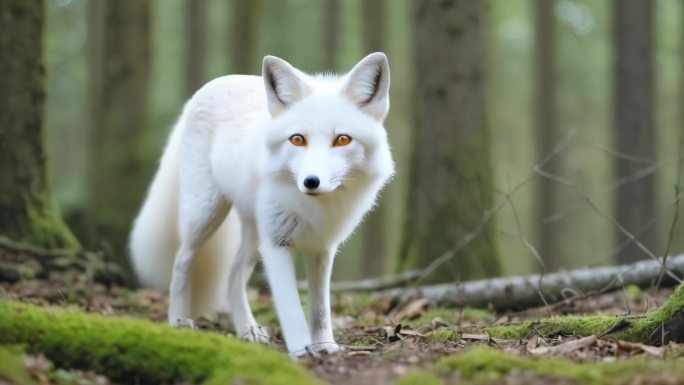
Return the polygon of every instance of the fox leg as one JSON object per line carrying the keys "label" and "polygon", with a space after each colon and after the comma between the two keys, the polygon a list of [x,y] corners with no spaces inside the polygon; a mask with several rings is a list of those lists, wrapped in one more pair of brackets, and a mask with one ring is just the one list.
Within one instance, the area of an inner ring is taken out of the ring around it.
{"label": "fox leg", "polygon": [[269,342],[270,338],[268,331],[257,323],[251,311],[246,292],[247,284],[256,264],[258,260],[257,243],[256,231],[253,223],[245,221],[242,224],[242,239],[239,251],[230,271],[228,294],[232,317],[237,336],[253,342]]}
{"label": "fox leg", "polygon": [[[179,218],[180,247],[175,257],[169,294],[169,305],[168,318],[170,325],[178,327],[183,326],[194,327],[191,317],[191,307],[192,265],[197,251],[202,245],[217,229],[227,216],[230,206],[218,193],[212,194],[206,194],[210,191],[196,190],[204,197],[195,196],[193,202],[185,203],[181,194]],[[187,207],[192,203],[199,201],[204,203],[200,206]]]}
{"label": "fox leg", "polygon": [[261,243],[260,250],[278,317],[287,348],[291,356],[297,357],[307,354],[307,348],[311,343],[311,337],[301,304],[297,287],[293,259],[288,247],[272,244],[269,240]]}
{"label": "fox leg", "polygon": [[308,256],[307,255],[306,262],[309,295],[308,299],[309,315],[309,324],[311,331],[312,344],[311,349],[318,351],[326,351],[330,353],[338,351],[339,347],[334,339],[332,327],[330,296],[330,284],[333,262],[335,254],[335,249]]}

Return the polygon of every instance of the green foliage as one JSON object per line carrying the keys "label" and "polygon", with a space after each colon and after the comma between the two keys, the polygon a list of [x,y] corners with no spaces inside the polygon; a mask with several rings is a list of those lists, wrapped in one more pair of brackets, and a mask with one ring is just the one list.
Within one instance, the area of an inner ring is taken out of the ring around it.
{"label": "green foliage", "polygon": [[15,302],[0,301],[0,344],[26,344],[29,351],[43,353],[60,367],[89,369],[106,375],[114,380],[125,380],[129,382],[133,379],[138,383],[170,383],[181,379],[195,382],[204,381],[208,384],[215,384],[241,380],[249,384],[317,384],[315,380],[287,356],[262,346],[214,334],[188,330],[179,330],[146,321],[123,317],[109,317],[72,310],[45,309]]}

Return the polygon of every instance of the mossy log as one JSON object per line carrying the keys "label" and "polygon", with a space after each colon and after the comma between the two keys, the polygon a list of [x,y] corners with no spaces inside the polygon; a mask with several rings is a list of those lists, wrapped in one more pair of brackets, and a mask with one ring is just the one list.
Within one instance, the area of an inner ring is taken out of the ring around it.
{"label": "mossy log", "polygon": [[208,384],[244,383],[249,384],[319,384],[304,369],[295,363],[286,355],[262,346],[215,334],[189,330],[179,330],[147,321],[125,317],[107,317],[75,310],[45,308],[9,301],[0,301],[0,344],[26,344],[28,352],[42,352],[59,367],[87,369],[103,374],[116,381],[126,383],[176,383],[180,381]]}
{"label": "mossy log", "polygon": [[[567,335],[584,336],[595,335],[629,341],[659,345],[671,342],[684,342],[684,285],[680,285],[665,304],[643,316],[561,316],[548,318],[537,321],[526,321],[518,324],[489,327],[476,330],[481,333],[487,333],[490,337],[506,339],[519,339],[534,335]],[[448,336],[440,336],[440,338],[448,338]]]}

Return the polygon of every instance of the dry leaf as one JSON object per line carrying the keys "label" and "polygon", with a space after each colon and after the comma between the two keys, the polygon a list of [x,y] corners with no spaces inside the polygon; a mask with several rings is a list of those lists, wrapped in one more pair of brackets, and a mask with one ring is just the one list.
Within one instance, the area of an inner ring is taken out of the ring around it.
{"label": "dry leaf", "polygon": [[390,342],[394,342],[398,341],[402,339],[400,334],[402,325],[401,324],[397,324],[397,325],[393,327],[389,326],[385,327],[385,330],[387,334],[388,340]]}
{"label": "dry leaf", "polygon": [[630,352],[635,352],[633,351],[642,352],[655,357],[663,357],[664,351],[662,347],[658,347],[644,344],[640,343],[635,343],[619,340],[621,341],[617,341],[618,350],[619,349]]}
{"label": "dry leaf", "polygon": [[533,354],[532,352],[536,349],[537,349],[539,345],[540,339],[538,336],[533,336],[535,337],[530,338],[526,345],[526,349],[528,353]]}
{"label": "dry leaf", "polygon": [[571,340],[558,345],[549,347],[545,346],[535,348],[527,351],[533,355],[545,355],[543,354],[562,355],[566,354],[594,345],[598,341],[598,337],[592,335],[587,337],[586,337],[575,340]]}
{"label": "dry leaf", "polygon": [[418,317],[426,312],[429,302],[426,298],[422,298],[411,301],[400,309],[395,313],[393,318],[398,321],[406,319],[410,320]]}
{"label": "dry leaf", "polygon": [[425,336],[417,331],[416,331],[409,329],[402,329],[400,332],[401,335],[417,336],[421,337],[425,337]]}
{"label": "dry leaf", "polygon": [[489,341],[491,337],[487,334],[472,334],[465,333],[461,334],[461,339],[468,340],[472,340]]}
{"label": "dry leaf", "polygon": [[436,329],[443,327],[453,327],[450,324],[438,317],[435,317],[431,322],[432,328],[433,330]]}

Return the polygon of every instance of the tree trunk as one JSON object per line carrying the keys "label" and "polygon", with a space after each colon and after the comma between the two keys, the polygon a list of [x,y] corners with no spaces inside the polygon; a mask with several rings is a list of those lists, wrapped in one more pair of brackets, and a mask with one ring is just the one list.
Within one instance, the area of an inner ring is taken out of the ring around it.
{"label": "tree trunk", "polygon": [[138,148],[142,140],[145,122],[149,73],[150,51],[150,1],[118,0],[114,1],[89,1],[89,41],[90,145],[91,154],[88,217],[92,218],[91,230],[95,233],[89,235],[91,246],[97,246],[105,238],[117,255],[124,255],[127,234],[135,214],[140,206],[148,180],[149,173]]}
{"label": "tree trunk", "polygon": [[323,23],[322,29],[324,37],[324,45],[323,49],[324,57],[323,64],[325,69],[332,72],[336,71],[337,65],[337,53],[339,45],[340,13],[341,11],[340,0],[325,0],[322,19]]}
{"label": "tree trunk", "polygon": [[417,121],[407,217],[401,261],[406,265],[423,267],[476,231],[476,237],[430,277],[434,281],[469,279],[500,274],[493,221],[484,224],[492,205],[492,177],[488,141],[488,129],[484,122],[482,58],[482,45],[479,2],[462,0],[437,2],[422,0],[418,2],[416,53],[417,61]]}
{"label": "tree trunk", "polygon": [[190,0],[186,0],[186,80],[186,94],[188,98],[195,93],[203,84],[205,80],[204,75],[206,64],[206,41],[207,9],[205,1]]}
{"label": "tree trunk", "polygon": [[258,62],[255,56],[256,38],[256,22],[258,10],[260,3],[258,0],[233,0],[233,5],[232,12],[233,16],[230,40],[232,45],[229,47],[228,51],[231,58],[232,72],[240,74],[252,74],[260,72],[260,68],[253,65]]}
{"label": "tree trunk", "polygon": [[[535,55],[536,73],[536,117],[537,159],[543,159],[552,151],[559,139],[556,124],[556,104],[555,100],[556,86],[555,34],[554,9],[555,1],[545,0],[536,0],[536,29],[535,33],[536,45]],[[557,183],[546,178],[537,178],[537,232],[540,254],[548,271],[554,271],[564,267],[560,258],[561,253],[557,245],[558,239],[556,234],[558,229],[553,223],[545,223],[546,219],[551,217],[558,211],[557,198]],[[544,170],[557,176],[560,161],[557,157],[544,164]]]}
{"label": "tree trunk", "polygon": [[79,248],[79,243],[63,222],[54,206],[47,176],[47,161],[44,146],[43,124],[45,96],[45,75],[43,53],[44,2],[40,0],[2,0],[0,4],[0,72],[4,77],[0,84],[0,233],[14,240],[49,248],[65,248],[75,250]]}
{"label": "tree trunk", "polygon": [[323,49],[324,53],[324,69],[333,72],[337,70],[337,63],[336,63],[338,47],[340,20],[340,0],[326,0],[325,2],[323,20],[324,24],[322,28],[324,36],[324,45]]}
{"label": "tree trunk", "polygon": [[[654,83],[653,66],[653,2],[649,0],[614,0],[614,35],[616,47],[615,53],[614,90],[614,139],[619,153],[644,159],[655,159]],[[639,234],[639,229],[656,213],[656,174],[652,173],[633,182],[625,184],[618,190],[614,207],[616,220],[627,230],[636,236],[645,247],[651,250],[656,246],[657,234],[653,228]],[[618,180],[634,174],[642,167],[640,163],[617,157],[615,157],[615,178]],[[617,257],[618,263],[629,263],[647,256],[634,242],[630,242],[618,251]],[[616,228],[615,242],[620,245],[628,241],[627,237]]]}
{"label": "tree trunk", "polygon": [[[386,201],[381,199],[375,208],[368,216],[364,223],[360,232],[363,236],[362,251],[363,268],[361,273],[365,277],[375,277],[383,275],[387,268],[387,252],[388,238],[385,232],[387,226]],[[386,24],[386,0],[365,0],[361,10],[364,49],[366,54],[383,50]]]}

